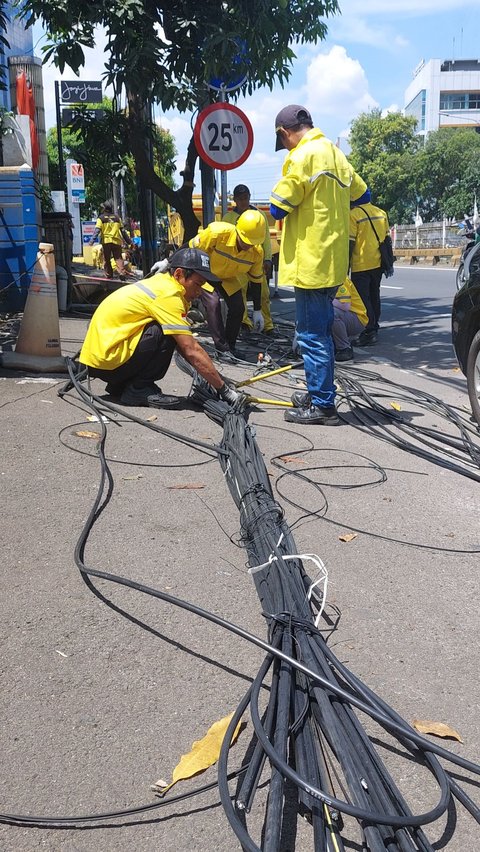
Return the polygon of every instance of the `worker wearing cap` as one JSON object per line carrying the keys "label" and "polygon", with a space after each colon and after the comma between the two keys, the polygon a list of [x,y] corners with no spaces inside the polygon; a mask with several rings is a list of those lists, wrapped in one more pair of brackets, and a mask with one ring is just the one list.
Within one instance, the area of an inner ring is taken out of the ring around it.
{"label": "worker wearing cap", "polygon": [[337,289],[347,276],[349,264],[349,229],[350,201],[359,198],[366,190],[366,184],[356,173],[342,152],[314,125],[309,111],[303,106],[293,104],[282,108],[275,121],[276,150],[287,149],[281,180],[274,187],[270,199],[272,216],[277,220],[285,218],[279,258],[279,279],[283,286],[294,286],[298,342],[303,359],[308,390],[300,407],[285,411],[285,420],[296,423],[334,425],[339,422],[335,404],[333,324],[333,301]]}
{"label": "worker wearing cap", "polygon": [[[264,334],[271,334],[275,331],[270,309],[270,296],[269,283],[272,273],[272,246],[268,221],[264,212],[260,210],[260,214],[264,217],[266,226],[265,237],[263,244],[264,260],[263,264],[264,274],[261,285],[261,309],[264,320]],[[251,194],[247,185],[238,184],[233,191],[234,208],[226,213],[222,221],[229,222],[235,225],[241,214],[247,210],[258,210],[255,206],[250,203]],[[244,312],[241,324],[249,330],[253,329],[253,324],[248,315],[247,305],[248,291],[248,281],[246,275],[242,287],[242,292],[244,303]]]}
{"label": "worker wearing cap", "polygon": [[[253,322],[255,330],[263,332],[264,322],[261,310],[261,283],[264,276],[263,265],[264,256],[262,247],[265,237],[266,226],[264,216],[257,210],[247,210],[239,216],[235,225],[225,222],[213,222],[191,239],[189,245],[203,250],[209,255],[212,270],[221,282],[216,285],[213,293],[202,292],[200,297],[206,311],[208,324],[213,338],[218,358],[223,361],[234,361],[235,347],[242,320],[244,308],[242,285],[245,275],[252,286],[253,312]],[[221,315],[220,296],[227,304],[227,316],[225,326]]]}
{"label": "worker wearing cap", "polygon": [[79,357],[81,363],[88,366],[89,375],[107,382],[106,393],[120,397],[120,404],[161,408],[170,408],[179,405],[180,398],[163,394],[155,382],[167,373],[175,348],[218,393],[220,397],[231,404],[238,401],[239,393],[227,386],[208,355],[193,336],[186,315],[191,301],[207,290],[213,291],[213,285],[220,281],[210,268],[210,259],[206,253],[197,249],[183,248],[172,254],[166,271],[145,280],[126,285],[104,299],[94,313]]}

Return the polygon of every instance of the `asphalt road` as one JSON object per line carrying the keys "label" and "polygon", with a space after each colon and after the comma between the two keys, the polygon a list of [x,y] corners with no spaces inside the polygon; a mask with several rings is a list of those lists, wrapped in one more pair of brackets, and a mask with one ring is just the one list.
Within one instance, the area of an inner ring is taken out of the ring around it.
{"label": "asphalt road", "polygon": [[[0,581],[1,753],[0,812],[54,816],[100,813],[154,801],[149,785],[160,777],[168,780],[178,760],[213,722],[233,710],[259,668],[262,655],[248,644],[183,611],[99,580],[98,587],[117,607],[108,606],[86,587],[73,560],[73,551],[98,488],[99,469],[94,440],[76,433],[99,430],[73,393],[63,402],[56,393],[60,379],[0,371],[2,449],[1,482],[3,528]],[[362,428],[343,404],[343,424],[335,429],[290,427],[275,408],[254,411],[249,417],[300,553],[318,553],[329,569],[328,613],[342,615],[330,641],[339,658],[408,720],[429,719],[448,723],[460,733],[463,743],[443,742],[465,757],[480,761],[479,606],[479,483],[442,465],[438,456],[426,461]],[[85,553],[91,567],[121,574],[196,603],[265,637],[265,622],[238,543],[239,519],[217,462],[165,436],[112,415],[106,444],[114,481],[111,499],[96,523]],[[381,403],[401,413],[404,423],[455,433],[435,405],[421,407],[415,392],[428,393],[449,404],[469,422],[465,381],[456,366],[449,335],[449,310],[454,290],[453,270],[399,268],[384,289],[379,345],[357,352],[349,374],[377,389]],[[229,828],[215,790],[143,816],[53,830],[0,825],[0,851],[134,852],[232,852],[240,848]],[[373,730],[384,758],[416,813],[432,805],[438,795],[423,768],[402,757],[381,731]],[[480,828],[460,806],[426,830],[436,848],[457,852],[480,849]],[[205,441],[219,441],[220,428],[187,404],[182,410],[156,412],[158,424]],[[85,333],[86,319],[71,317],[60,321],[64,354],[75,352]],[[310,825],[299,819],[283,852],[309,852],[313,847]],[[262,394],[287,398],[295,384],[286,376],[258,385]],[[162,384],[164,391],[188,393],[188,377],[173,367]],[[259,840],[267,790],[262,788],[250,818],[253,835]],[[232,752],[232,766],[239,766],[253,729],[250,720]],[[284,319],[293,319],[292,293],[283,290],[273,309]],[[358,830],[347,822],[347,850],[361,850]],[[280,481],[272,460],[281,453],[291,474]],[[179,791],[216,779],[214,771],[179,786]],[[253,373],[245,364],[228,371],[238,380]],[[319,488],[329,499],[326,517],[314,514],[323,501]],[[309,469],[311,485],[291,475]],[[468,792],[479,802],[478,785],[467,783]],[[340,540],[346,530],[358,532],[348,543]],[[364,370],[380,377],[366,381]],[[379,467],[387,474],[377,483]]]}

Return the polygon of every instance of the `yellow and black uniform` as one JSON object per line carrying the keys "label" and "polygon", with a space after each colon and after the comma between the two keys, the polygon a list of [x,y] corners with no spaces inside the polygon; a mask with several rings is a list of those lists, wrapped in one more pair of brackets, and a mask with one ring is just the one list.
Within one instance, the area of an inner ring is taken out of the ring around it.
{"label": "yellow and black uniform", "polygon": [[192,335],[186,315],[189,306],[183,286],[170,273],[160,273],[146,280],[128,284],[112,293],[101,302],[93,316],[78,361],[88,366],[90,375],[108,381],[107,392],[119,396],[132,379],[144,381],[147,385],[164,376],[169,366],[176,344],[174,335]]}
{"label": "yellow and black uniform", "polygon": [[387,214],[380,208],[368,202],[351,208],[350,214],[350,231],[351,277],[364,303],[368,316],[368,323],[359,342],[367,344],[375,343],[378,329],[381,310],[380,290],[382,275],[381,259],[379,245],[389,233],[389,226]]}
{"label": "yellow and black uniform", "polygon": [[[387,215],[383,210],[369,202],[359,206],[353,207],[350,212],[350,242],[354,244],[351,256],[351,271],[355,272],[380,268],[381,264],[379,245],[389,233],[389,225]],[[370,221],[373,223],[378,239],[376,236]]]}
{"label": "yellow and black uniform", "polygon": [[[237,242],[237,233],[234,225],[226,222],[213,222],[191,239],[189,245],[207,252],[210,258],[212,272],[222,280],[222,287],[228,295],[232,295],[242,288],[242,279],[246,275],[253,284],[260,285],[264,275],[263,266],[264,253],[261,246],[251,245],[246,249],[239,249]],[[254,301],[256,308],[260,310],[260,298]]]}
{"label": "yellow and black uniform", "polygon": [[111,294],[100,303],[93,316],[78,360],[87,366],[107,370],[112,370],[122,365],[131,358],[146,326],[154,320],[160,326],[164,335],[191,334],[191,328],[186,318],[189,303],[186,301],[184,289],[170,274],[158,274],[144,281],[129,284]]}
{"label": "yellow and black uniform", "polygon": [[127,275],[122,255],[122,244],[124,241],[131,245],[131,241],[129,236],[125,230],[119,217],[112,212],[108,212],[101,213],[96,222],[96,227],[95,236],[99,236],[103,251],[104,259],[104,270],[107,278],[112,278],[112,260],[114,260],[120,278],[126,279]]}
{"label": "yellow and black uniform", "polygon": [[100,240],[102,244],[106,243],[110,243],[121,246],[123,241],[122,231],[123,227],[121,221],[117,215],[112,213],[104,213],[96,220],[96,227],[100,232]]}
{"label": "yellow and black uniform", "polygon": [[[270,295],[269,286],[265,273],[261,282],[261,310],[265,321],[264,330],[266,332],[271,331],[274,326],[270,310]],[[260,209],[259,211],[265,220],[266,228],[265,239],[262,245],[264,258],[264,261],[272,261],[272,248],[268,220],[264,212]],[[244,303],[244,312],[242,320],[243,323],[252,329],[253,325],[248,315],[247,307],[248,283],[246,275],[242,287],[242,292]],[[241,214],[236,207],[226,213],[222,221],[235,225]],[[254,205],[250,205],[248,209],[258,210]]]}
{"label": "yellow and black uniform", "polygon": [[[235,225],[225,222],[213,222],[189,241],[190,246],[204,251],[209,255],[212,272],[221,279],[221,285],[216,285],[216,292],[212,293],[202,292],[201,299],[206,311],[208,324],[214,341],[217,352],[234,351],[243,316],[244,306],[241,286],[246,279],[253,284],[252,291],[254,310],[261,311],[261,283],[264,277],[263,262],[263,248],[259,245],[250,245],[246,248],[239,248]],[[224,327],[220,305],[220,294],[227,304],[227,319]]]}

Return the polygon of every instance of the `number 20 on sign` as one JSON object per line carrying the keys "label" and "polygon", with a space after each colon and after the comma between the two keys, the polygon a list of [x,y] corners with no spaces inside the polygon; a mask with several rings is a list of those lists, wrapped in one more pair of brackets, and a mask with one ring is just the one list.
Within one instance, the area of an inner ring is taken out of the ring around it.
{"label": "number 20 on sign", "polygon": [[200,112],[194,128],[194,138],[197,150],[202,160],[215,169],[228,170],[236,168],[245,162],[251,152],[253,145],[253,131],[248,117],[236,106],[225,103],[216,103],[209,106]]}

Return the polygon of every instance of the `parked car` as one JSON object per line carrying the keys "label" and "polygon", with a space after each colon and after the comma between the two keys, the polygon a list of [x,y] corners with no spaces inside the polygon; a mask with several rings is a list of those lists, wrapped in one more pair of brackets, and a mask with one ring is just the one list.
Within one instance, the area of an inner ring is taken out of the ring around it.
{"label": "parked car", "polygon": [[468,392],[474,418],[480,426],[480,242],[472,249],[465,260],[465,268],[464,272],[465,282],[461,289],[455,294],[452,310],[452,337],[454,349],[461,369],[466,376]]}

